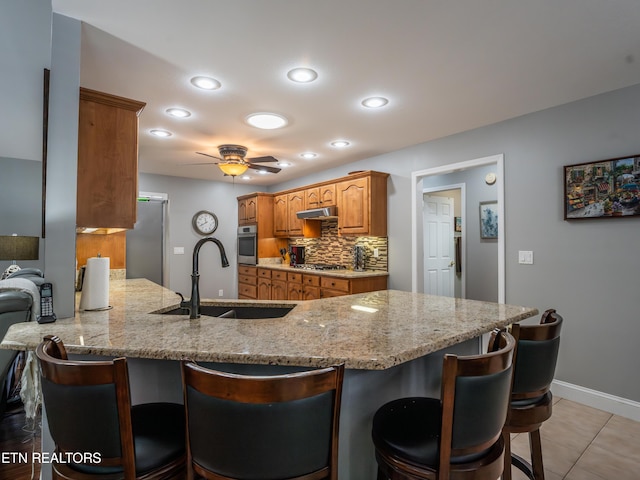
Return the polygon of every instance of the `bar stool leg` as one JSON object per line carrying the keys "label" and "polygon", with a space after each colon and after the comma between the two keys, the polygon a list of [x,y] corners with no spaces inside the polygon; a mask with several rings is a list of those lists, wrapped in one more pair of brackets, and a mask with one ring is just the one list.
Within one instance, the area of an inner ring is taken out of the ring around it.
{"label": "bar stool leg", "polygon": [[537,429],[529,433],[530,449],[531,453],[532,467],[535,480],[544,480],[544,473],[542,452],[541,445],[541,440],[540,431],[541,430]]}
{"label": "bar stool leg", "polygon": [[502,436],[503,434],[504,446],[504,467],[502,479],[505,480],[512,480],[511,471],[511,450],[510,433],[503,430]]}

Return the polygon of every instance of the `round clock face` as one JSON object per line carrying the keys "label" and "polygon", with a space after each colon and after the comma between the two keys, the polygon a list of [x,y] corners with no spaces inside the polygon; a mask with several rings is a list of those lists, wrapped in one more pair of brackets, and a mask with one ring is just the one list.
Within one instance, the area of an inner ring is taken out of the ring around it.
{"label": "round clock face", "polygon": [[207,211],[198,211],[194,216],[192,220],[192,226],[199,234],[204,235],[210,235],[217,229],[218,225],[218,220],[215,214]]}

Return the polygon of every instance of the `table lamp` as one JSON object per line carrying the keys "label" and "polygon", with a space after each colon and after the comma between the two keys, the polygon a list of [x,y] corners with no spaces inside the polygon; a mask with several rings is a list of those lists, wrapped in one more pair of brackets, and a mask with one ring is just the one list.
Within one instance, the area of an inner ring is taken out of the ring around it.
{"label": "table lamp", "polygon": [[12,235],[10,236],[0,236],[0,260],[10,260],[14,263],[5,271],[6,276],[20,269],[15,262],[18,260],[39,260],[39,237],[33,236],[24,236]]}

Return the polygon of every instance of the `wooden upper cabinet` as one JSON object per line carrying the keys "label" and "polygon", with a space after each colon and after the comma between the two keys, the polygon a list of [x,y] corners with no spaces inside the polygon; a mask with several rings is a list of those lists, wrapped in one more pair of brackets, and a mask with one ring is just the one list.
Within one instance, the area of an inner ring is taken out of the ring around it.
{"label": "wooden upper cabinet", "polygon": [[336,184],[336,190],[338,213],[338,229],[340,235],[352,235],[387,236],[387,190],[386,186],[388,174],[377,172],[369,172],[364,176],[359,176],[355,178],[341,181]]}
{"label": "wooden upper cabinet", "polygon": [[286,194],[274,196],[274,226],[273,230],[276,237],[288,237],[288,199]]}
{"label": "wooden upper cabinet", "polygon": [[245,198],[240,198],[238,201],[238,225],[243,225],[254,224],[257,222],[258,208],[258,195]]}
{"label": "wooden upper cabinet", "polygon": [[296,213],[305,209],[305,191],[298,191],[287,194],[288,230],[289,236],[303,236],[304,220],[298,218]]}
{"label": "wooden upper cabinet", "polygon": [[336,205],[336,184],[329,184],[317,187],[309,188],[305,190],[305,209],[310,209]]}
{"label": "wooden upper cabinet", "polygon": [[77,209],[76,225],[82,227],[133,228],[136,221],[138,188],[138,117],[146,103],[91,90],[80,88],[78,144]]}

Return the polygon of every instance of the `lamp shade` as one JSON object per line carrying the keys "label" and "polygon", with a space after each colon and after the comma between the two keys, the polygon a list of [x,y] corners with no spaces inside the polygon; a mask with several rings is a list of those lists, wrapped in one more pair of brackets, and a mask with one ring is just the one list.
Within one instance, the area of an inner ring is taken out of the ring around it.
{"label": "lamp shade", "polygon": [[244,163],[237,163],[234,162],[230,163],[219,163],[218,166],[222,171],[224,173],[231,176],[235,176],[243,174],[248,169],[248,165]]}
{"label": "lamp shade", "polygon": [[33,236],[17,236],[0,236],[0,260],[39,260],[39,237]]}

